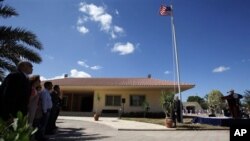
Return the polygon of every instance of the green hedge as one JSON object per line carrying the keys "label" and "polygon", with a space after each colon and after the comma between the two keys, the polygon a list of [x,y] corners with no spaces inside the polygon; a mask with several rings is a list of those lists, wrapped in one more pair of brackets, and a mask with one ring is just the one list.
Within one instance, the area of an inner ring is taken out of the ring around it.
{"label": "green hedge", "polygon": [[[164,112],[147,112],[146,115],[147,118],[165,118],[166,117]],[[139,118],[144,117],[144,114],[146,113],[142,112],[131,112],[127,113],[123,113],[122,116],[123,117],[138,117]]]}

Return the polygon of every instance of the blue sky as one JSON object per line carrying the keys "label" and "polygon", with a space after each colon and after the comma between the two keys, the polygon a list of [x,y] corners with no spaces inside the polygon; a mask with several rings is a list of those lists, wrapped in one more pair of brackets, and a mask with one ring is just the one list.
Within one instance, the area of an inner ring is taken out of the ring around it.
{"label": "blue sky", "polygon": [[[43,45],[44,49],[40,53],[43,59],[42,63],[34,66],[34,74],[40,74],[44,79],[59,78],[66,74],[72,77],[146,77],[150,73],[153,78],[174,81],[174,74],[170,17],[159,15],[159,8],[161,4],[168,3],[170,1],[156,0],[27,0],[23,1],[13,0],[5,0],[4,3],[14,7],[20,16],[6,19],[1,19],[1,25],[10,25],[14,27],[22,27],[35,33]],[[225,95],[228,90],[233,89],[239,93],[243,93],[246,89],[250,89],[250,55],[250,0],[173,0],[177,45],[179,51],[180,71],[181,82],[185,82],[195,84],[195,88],[182,93],[183,102],[191,95],[197,95],[202,97],[214,89],[218,89]]]}

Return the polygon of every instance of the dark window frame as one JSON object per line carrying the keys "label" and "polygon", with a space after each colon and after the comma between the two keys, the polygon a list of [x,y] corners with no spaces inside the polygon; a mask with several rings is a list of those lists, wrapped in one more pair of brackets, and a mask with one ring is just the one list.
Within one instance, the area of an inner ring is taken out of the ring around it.
{"label": "dark window frame", "polygon": [[[130,106],[135,107],[141,107],[142,106],[144,101],[146,100],[146,95],[142,94],[131,94],[130,97],[130,101],[129,99],[130,105]],[[137,97],[139,98],[134,98]]]}
{"label": "dark window frame", "polygon": [[[120,95],[112,95],[109,94],[105,95],[105,106],[121,106],[121,102],[122,96]],[[109,97],[110,99],[111,97],[111,101],[107,101],[110,100]]]}

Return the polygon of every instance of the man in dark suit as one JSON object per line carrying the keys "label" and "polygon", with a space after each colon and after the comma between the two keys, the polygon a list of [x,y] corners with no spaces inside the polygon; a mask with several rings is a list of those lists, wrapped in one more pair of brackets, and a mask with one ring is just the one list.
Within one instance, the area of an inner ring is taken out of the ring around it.
{"label": "man in dark suit", "polygon": [[233,118],[241,118],[240,108],[241,104],[240,103],[240,99],[244,97],[243,96],[234,92],[234,90],[230,90],[228,93],[230,94],[226,96],[224,96],[222,97],[223,101],[225,99],[227,100],[230,112]]}
{"label": "man in dark suit", "polygon": [[181,113],[182,115],[181,111],[182,113],[181,109],[183,109],[181,101],[180,101],[178,96],[177,96],[174,101],[174,106],[175,104],[174,108],[175,106],[176,118],[179,123],[183,122],[181,120]]}
{"label": "man in dark suit", "polygon": [[17,71],[11,73],[5,78],[0,87],[0,118],[7,121],[17,116],[18,111],[22,112],[23,115],[27,115],[28,109],[28,104],[31,93],[31,88],[28,77],[29,74],[32,74],[33,68],[32,64],[30,62],[26,61],[22,61],[18,63],[17,67]]}
{"label": "man in dark suit", "polygon": [[59,85],[54,85],[53,90],[53,92],[49,95],[51,95],[52,105],[53,103],[52,107],[48,123],[47,128],[47,133],[49,134],[53,134],[55,129],[57,129],[56,125],[56,121],[59,115],[60,110],[62,103],[62,101],[60,97],[61,94]]}

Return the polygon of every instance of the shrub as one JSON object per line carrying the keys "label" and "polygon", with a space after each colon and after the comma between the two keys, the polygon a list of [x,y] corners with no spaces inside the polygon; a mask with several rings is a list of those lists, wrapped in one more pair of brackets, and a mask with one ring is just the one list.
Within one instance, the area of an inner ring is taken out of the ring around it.
{"label": "shrub", "polygon": [[37,131],[37,129],[33,129],[28,123],[28,121],[27,116],[22,116],[24,115],[20,112],[17,113],[17,118],[14,119],[12,123],[8,123],[0,119],[0,141],[30,141],[30,137]]}

